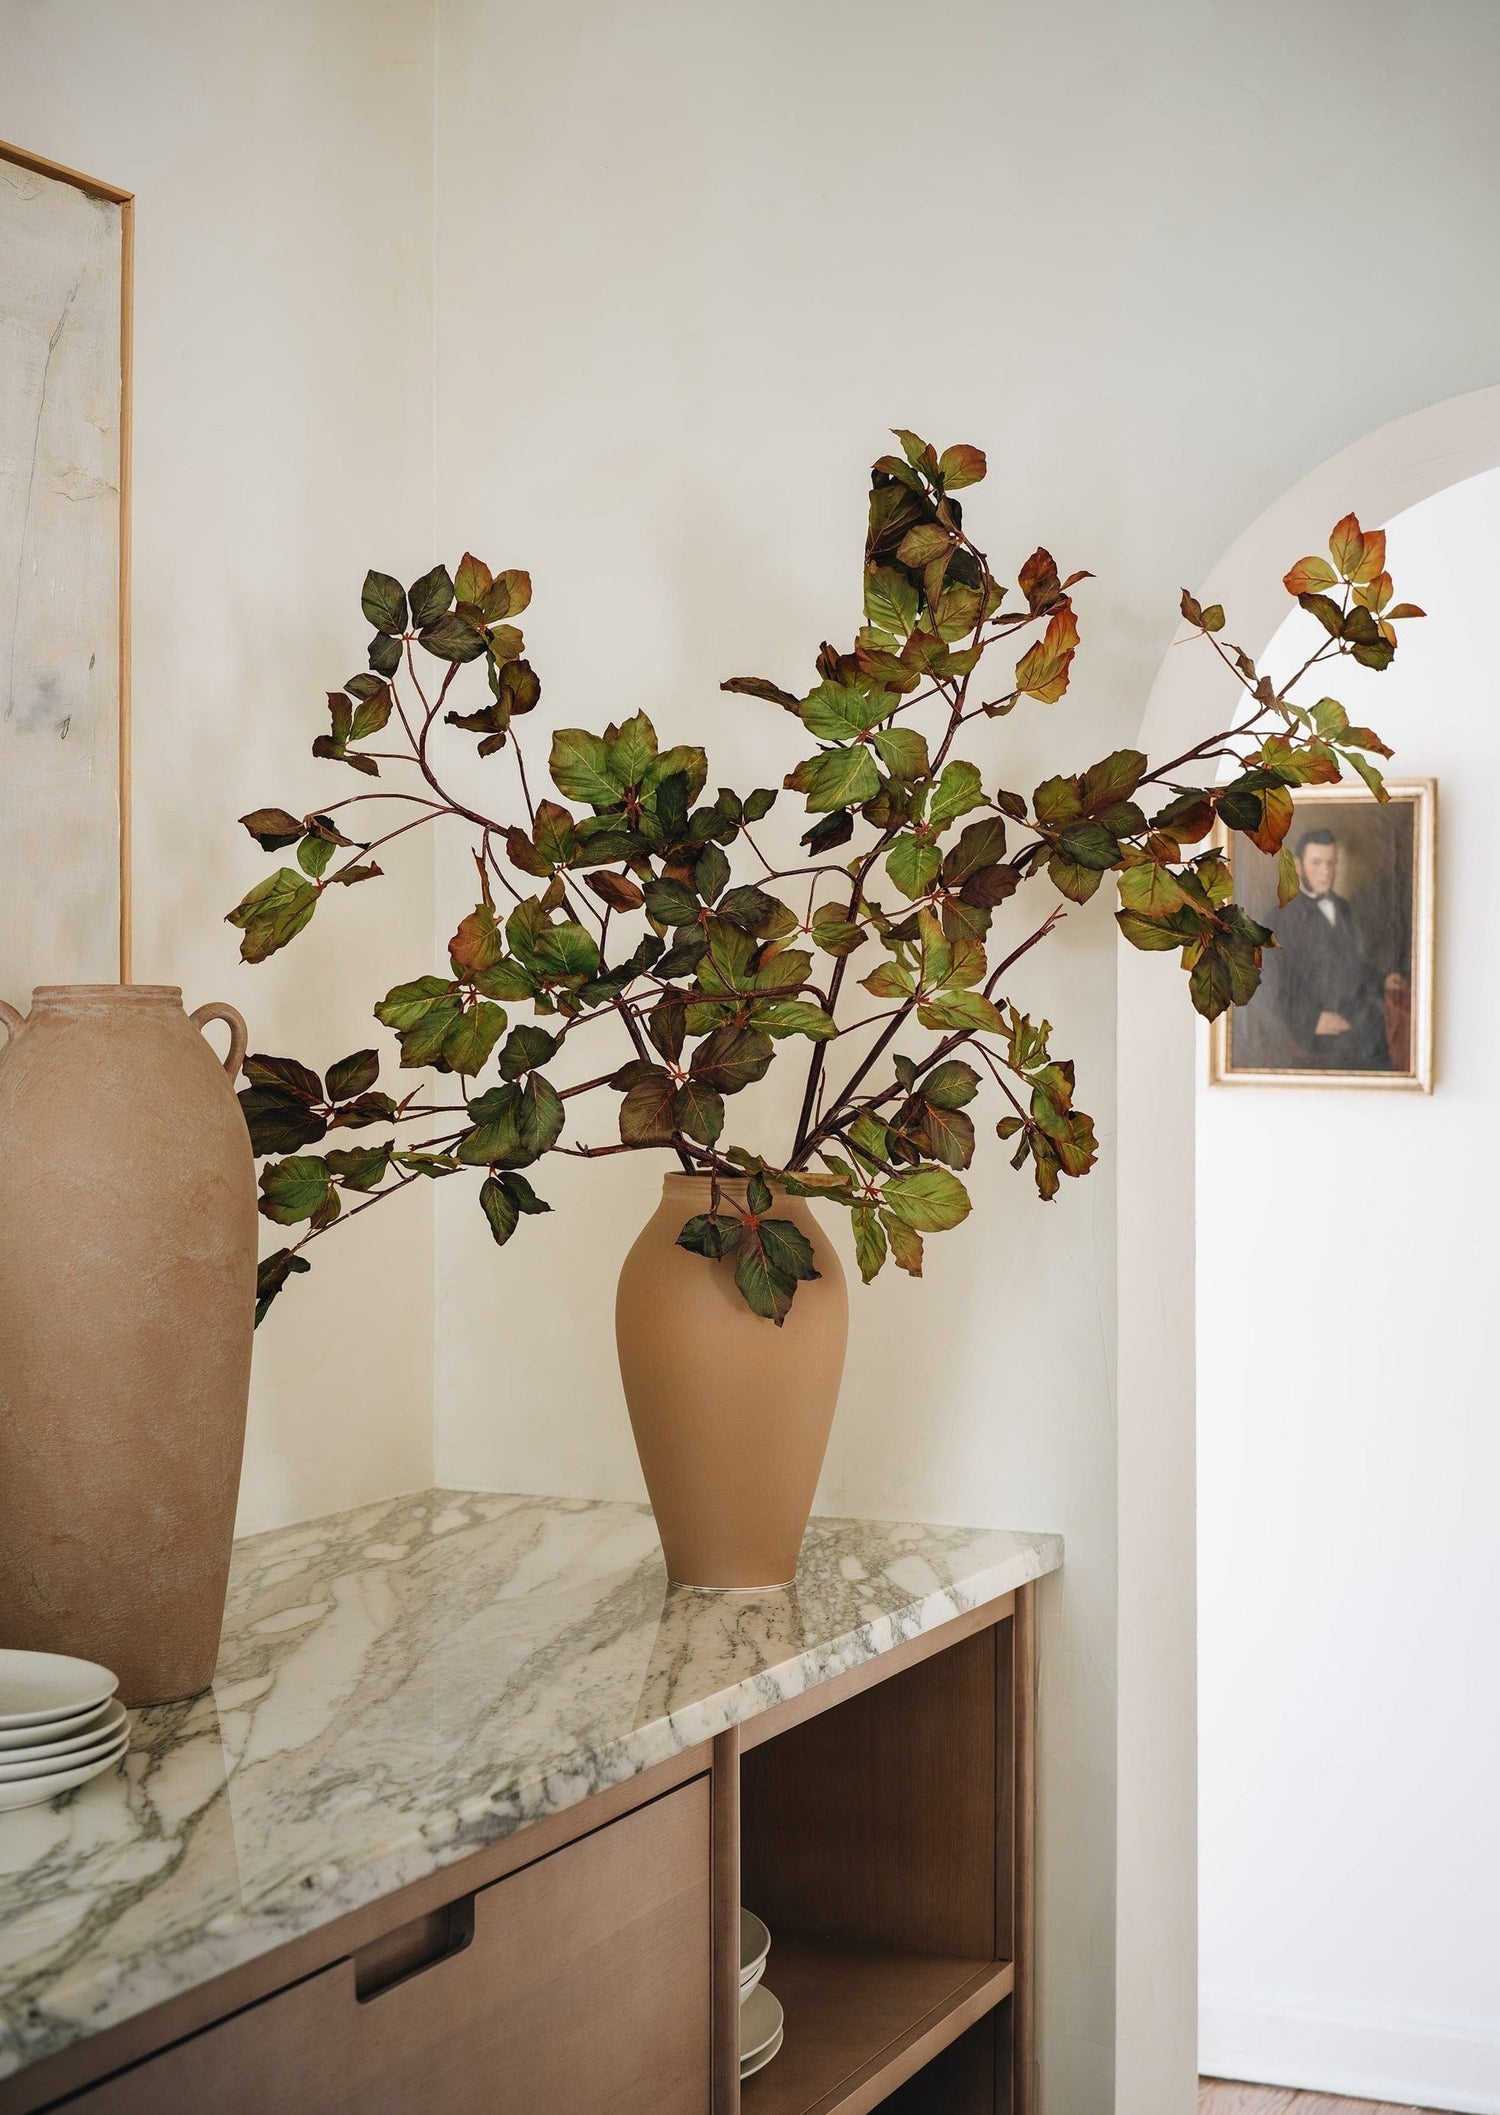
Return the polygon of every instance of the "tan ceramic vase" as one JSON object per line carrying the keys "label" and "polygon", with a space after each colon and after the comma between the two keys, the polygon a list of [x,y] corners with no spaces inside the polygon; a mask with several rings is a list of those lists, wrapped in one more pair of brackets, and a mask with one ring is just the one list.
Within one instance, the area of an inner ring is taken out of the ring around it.
{"label": "tan ceramic vase", "polygon": [[[74,1653],[112,1667],[130,1706],[181,1698],[206,1688],[214,1670],[226,1589],[246,1416],[256,1274],[257,1214],[251,1143],[231,1085],[245,1050],[245,1025],[231,1008],[212,1004],[187,1017],[177,988],[149,986],[39,987],[27,1018],[0,1004],[8,1042],[0,1061],[0,1645]],[[213,1019],[229,1024],[231,1049],[222,1063],[199,1029]]]}
{"label": "tan ceramic vase", "polygon": [[[671,1580],[686,1586],[741,1589],[783,1585],[793,1578],[836,1407],[847,1342],[847,1292],[839,1257],[802,1200],[776,1194],[776,1213],[793,1221],[811,1241],[819,1279],[801,1283],[783,1327],[752,1314],[734,1284],[732,1257],[714,1263],[675,1244],[685,1220],[708,1207],[707,1178],[671,1173],[664,1178],[662,1203],[633,1246],[621,1271],[615,1308],[618,1355],[634,1435]],[[744,1183],[720,1185],[743,1206]]]}

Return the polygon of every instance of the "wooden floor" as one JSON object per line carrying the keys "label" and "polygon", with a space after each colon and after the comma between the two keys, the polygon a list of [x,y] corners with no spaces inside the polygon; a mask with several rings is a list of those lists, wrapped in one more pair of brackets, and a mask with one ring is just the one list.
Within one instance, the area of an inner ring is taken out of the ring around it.
{"label": "wooden floor", "polygon": [[1290,2089],[1205,2080],[1200,2082],[1199,2115],[1433,2115],[1408,2104],[1377,2103],[1295,2091]]}

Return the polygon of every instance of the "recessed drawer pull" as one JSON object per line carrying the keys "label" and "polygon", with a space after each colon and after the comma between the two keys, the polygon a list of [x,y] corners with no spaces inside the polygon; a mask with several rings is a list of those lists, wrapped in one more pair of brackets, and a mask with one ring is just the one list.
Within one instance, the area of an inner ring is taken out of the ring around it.
{"label": "recessed drawer pull", "polygon": [[377,1939],[354,1955],[355,1991],[359,2003],[368,2002],[394,1986],[460,1952],[470,1944],[474,1933],[474,1896],[468,1895]]}

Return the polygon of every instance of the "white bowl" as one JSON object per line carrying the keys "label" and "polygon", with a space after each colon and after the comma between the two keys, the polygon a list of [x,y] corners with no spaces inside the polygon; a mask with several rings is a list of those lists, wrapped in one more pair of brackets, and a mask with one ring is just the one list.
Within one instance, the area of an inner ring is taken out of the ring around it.
{"label": "white bowl", "polygon": [[109,1670],[93,1662],[64,1655],[0,1648],[0,1729],[39,1725],[76,1716],[103,1704],[118,1687],[117,1677]]}
{"label": "white bowl", "polygon": [[771,1944],[771,1936],[767,1927],[757,1916],[742,1907],[740,1913],[740,1989],[741,2001],[758,1984],[764,1972]]}
{"label": "white bowl", "polygon": [[101,1726],[112,1711],[125,1708],[112,1698],[102,1703],[63,1718],[13,1727],[0,1727],[0,1761],[14,1759],[14,1751],[28,1751],[37,1747],[88,1734]]}
{"label": "white bowl", "polygon": [[73,1789],[116,1765],[126,1752],[128,1742],[122,1741],[118,1747],[100,1759],[49,1775],[0,1783],[0,1813],[47,1802],[60,1793]]}
{"label": "white bowl", "polygon": [[0,1766],[0,1784],[16,1782],[54,1774],[97,1761],[125,1748],[129,1741],[128,1726],[117,1726],[102,1734],[93,1742],[80,1749],[23,1761],[7,1758]]}
{"label": "white bowl", "polygon": [[784,2040],[784,2030],[779,2028],[770,2043],[755,2055],[742,2061],[740,2069],[740,2078],[742,2082],[766,2067],[769,2063],[781,2050]]}
{"label": "white bowl", "polygon": [[[62,1759],[73,1755],[82,1760],[88,1752],[110,1741],[128,1726],[126,1707],[116,1699],[110,1699],[103,1707],[85,1716],[81,1731],[71,1731],[75,1721],[58,1722],[58,1737],[38,1740],[35,1735],[53,1735],[53,1725],[15,1730],[10,1737],[11,1745],[0,1745],[0,1778],[10,1772],[14,1766],[40,1762],[64,1766]],[[22,1746],[14,1735],[24,1730],[33,1736],[29,1744]]]}
{"label": "white bowl", "polygon": [[762,1982],[743,1999],[740,2006],[740,2059],[742,2067],[765,2050],[782,2030],[784,2017],[780,2003]]}

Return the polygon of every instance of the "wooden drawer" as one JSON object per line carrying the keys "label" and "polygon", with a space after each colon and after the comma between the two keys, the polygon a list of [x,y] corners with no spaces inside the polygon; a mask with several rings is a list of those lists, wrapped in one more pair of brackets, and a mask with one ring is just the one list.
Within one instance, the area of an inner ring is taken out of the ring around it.
{"label": "wooden drawer", "polygon": [[[397,2115],[704,2115],[710,2099],[710,1897],[708,1780],[700,1778],[439,1913],[191,2038],[65,2103],[84,2115]],[[414,1969],[408,1963],[445,1946],[452,1949]]]}

